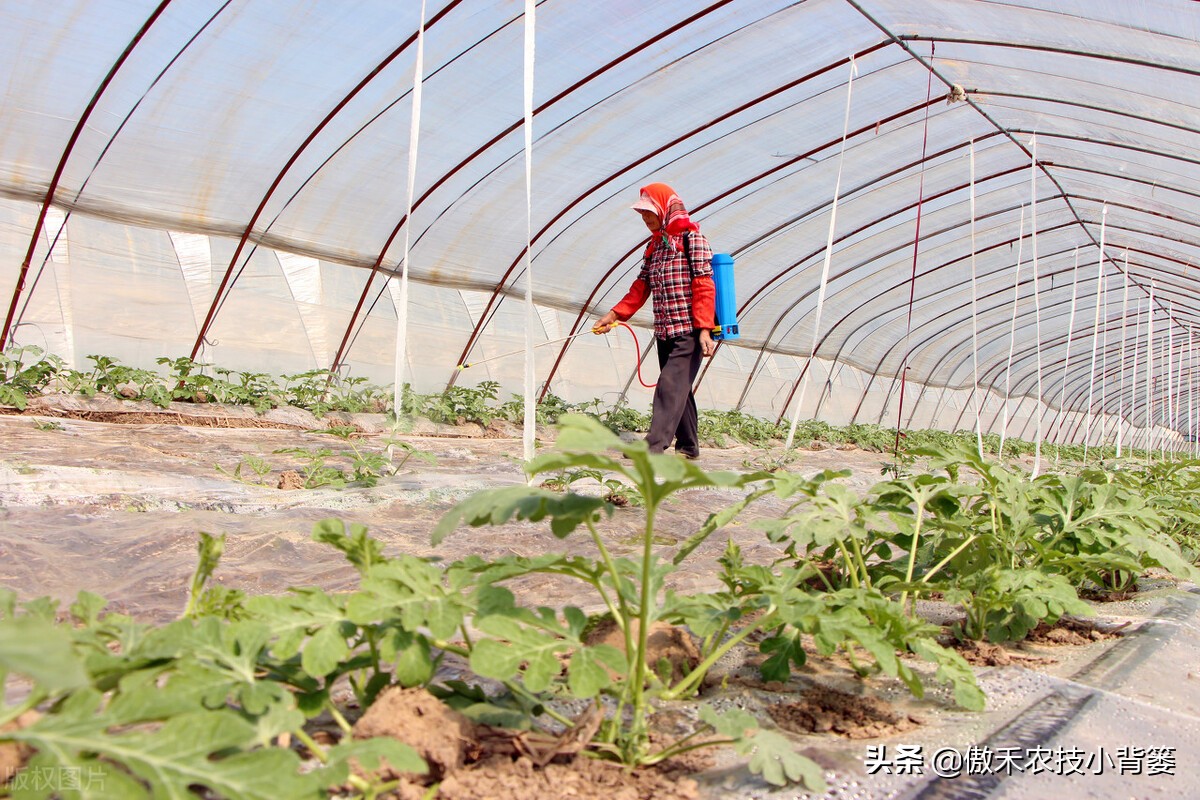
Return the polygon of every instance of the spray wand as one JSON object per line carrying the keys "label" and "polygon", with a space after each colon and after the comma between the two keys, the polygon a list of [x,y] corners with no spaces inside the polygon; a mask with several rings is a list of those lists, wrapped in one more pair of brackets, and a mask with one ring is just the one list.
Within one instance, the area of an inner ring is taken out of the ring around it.
{"label": "spray wand", "polygon": [[[461,371],[476,365],[524,353],[526,348],[516,350],[492,356],[472,362],[465,362],[457,365],[456,369]],[[532,346],[536,348],[567,341],[590,333],[594,333],[595,329],[589,329],[575,334],[560,338],[539,343]],[[609,331],[620,323],[614,323],[608,327]]]}
{"label": "spray wand", "polygon": [[[633,337],[637,354],[641,352],[637,336],[633,329],[626,322],[612,322],[604,331],[599,331],[595,328],[561,338],[540,343],[533,347],[537,347],[567,341],[589,333],[602,333],[610,331],[619,326],[627,329]],[[456,369],[461,371],[473,366],[494,360],[524,353],[525,349],[523,348],[476,361],[457,365]],[[639,383],[646,388],[653,388],[657,385],[648,383],[641,376],[641,363],[639,358],[637,365],[637,375]]]}

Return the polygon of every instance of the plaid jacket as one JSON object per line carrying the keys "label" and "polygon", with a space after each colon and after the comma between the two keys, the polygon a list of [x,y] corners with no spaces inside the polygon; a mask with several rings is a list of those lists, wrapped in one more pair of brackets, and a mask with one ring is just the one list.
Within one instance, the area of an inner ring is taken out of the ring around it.
{"label": "plaid jacket", "polygon": [[653,298],[654,331],[656,338],[664,340],[688,334],[698,328],[714,326],[714,310],[715,290],[712,280],[712,248],[702,233],[696,232],[689,235],[689,248],[693,263],[689,266],[681,244],[677,250],[668,237],[659,236],[645,258],[639,275],[625,297],[614,309],[619,319],[627,320],[643,305],[648,294]]}

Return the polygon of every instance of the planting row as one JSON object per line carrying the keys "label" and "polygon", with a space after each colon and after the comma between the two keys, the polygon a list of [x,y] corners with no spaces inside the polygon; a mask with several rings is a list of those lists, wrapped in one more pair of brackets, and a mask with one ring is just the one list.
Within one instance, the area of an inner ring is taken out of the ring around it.
{"label": "planting row", "polygon": [[[62,618],[48,599],[19,603],[12,592],[0,595],[0,670],[8,689],[28,688],[25,698],[0,709],[0,742],[25,770],[82,770],[103,783],[106,798],[184,796],[197,786],[227,798],[376,796],[406,780],[432,787],[444,773],[432,756],[392,739],[353,737],[348,705],[335,701],[335,686],[348,685],[358,709],[367,709],[390,687],[420,688],[505,742],[542,732],[550,742],[575,738],[581,755],[644,768],[699,746],[735,747],[768,782],[822,788],[821,769],[744,711],[717,712],[696,699],[708,671],[735,648],[758,647],[764,680],[783,681],[811,655],[844,654],[860,675],[892,675],[921,697],[929,680],[946,683],[962,707],[981,710],[986,702],[968,665],[938,628],[914,613],[916,598],[940,595],[962,612],[951,636],[997,642],[1021,639],[1038,623],[1089,612],[1079,590],[1126,591],[1151,567],[1196,580],[1199,462],[1173,462],[1036,478],[979,456],[971,443],[922,452],[932,471],[882,481],[860,497],[838,482],[847,473],[708,472],[683,459],[649,454],[643,441],[625,443],[593,418],[572,414],[563,418],[554,450],[527,463],[530,485],[484,490],[449,509],[432,533],[435,544],[465,526],[500,525],[517,519],[546,525],[555,537],[586,536],[592,543],[591,557],[553,554],[445,563],[408,556],[388,557],[362,526],[329,520],[315,526],[314,539],[340,550],[359,573],[358,588],[340,594],[302,586],[282,596],[249,596],[211,581],[225,540],[202,533],[190,600],[181,620],[159,627],[106,611],[103,598],[83,592]],[[732,541],[711,569],[724,588],[697,595],[667,590],[668,575],[750,507],[769,497],[784,501],[784,514],[748,523],[777,545],[773,563],[747,563]],[[670,549],[656,546],[656,515],[673,494],[698,488],[720,488],[739,498]],[[536,572],[578,582],[578,606],[528,608],[509,584]],[[648,647],[650,632],[667,625],[696,643],[696,656],[684,665],[655,662]],[[697,702],[695,730],[670,742],[650,735],[656,707]],[[615,557],[606,528],[615,515],[638,515],[642,531],[634,557]],[[578,475],[620,482],[639,497],[635,507],[617,508],[602,496],[579,492]],[[438,667],[448,658],[469,666],[475,680],[438,680]],[[330,717],[342,735],[317,741],[313,720]],[[617,633],[603,642],[592,634],[602,625]],[[320,766],[302,766],[298,743]],[[49,796],[19,787],[19,797]]]}
{"label": "planting row", "polygon": [[[260,412],[286,405],[305,409],[320,417],[331,411],[383,413],[393,412],[393,388],[368,384],[365,378],[345,378],[323,369],[274,378],[264,373],[239,372],[182,358],[158,358],[168,374],[122,365],[114,358],[96,355],[87,356],[94,366],[89,372],[67,368],[61,358],[27,345],[0,354],[0,404],[23,409],[31,397],[54,392],[90,396],[103,392],[123,399],[148,401],[165,408],[172,401],[249,405]],[[406,384],[402,393],[401,417],[424,417],[439,423],[475,422],[485,426],[497,418],[520,424],[524,416],[523,399],[516,395],[501,403],[497,381],[484,381],[473,387],[454,386],[439,394],[417,394]],[[700,438],[720,447],[731,441],[760,445],[787,438],[788,426],[736,411],[700,411]],[[622,403],[615,405],[596,399],[573,405],[550,393],[537,405],[537,424],[552,425],[566,413],[582,413],[596,418],[612,431],[648,431],[649,416]],[[873,424],[831,425],[816,419],[798,423],[796,441],[851,445],[873,452],[894,451],[897,439],[896,430]],[[974,434],[965,431],[907,430],[899,437],[900,454],[928,446],[943,447],[959,441],[974,441]],[[1047,458],[1077,461],[1113,458],[1116,450],[1110,445],[1086,449],[1082,445],[1044,443],[1042,450]],[[1034,442],[988,434],[982,437],[984,453],[1018,456],[1034,453]]]}

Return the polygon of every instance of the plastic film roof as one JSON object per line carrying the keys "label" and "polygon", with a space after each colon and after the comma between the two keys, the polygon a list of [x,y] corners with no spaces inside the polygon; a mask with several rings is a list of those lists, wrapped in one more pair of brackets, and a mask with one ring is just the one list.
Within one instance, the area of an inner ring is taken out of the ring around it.
{"label": "plastic film roof", "polygon": [[[1200,308],[1194,266],[1200,249],[1200,6],[1184,1],[1019,0],[725,0],[665,3],[546,0],[536,3],[531,209],[527,223],[523,113],[525,3],[445,0],[416,1],[141,0],[41,3],[0,2],[0,274],[11,342],[44,345],[76,360],[109,347],[133,359],[200,351],[207,360],[239,368],[345,367],[383,376],[394,356],[395,286],[407,233],[412,296],[409,362],[416,384],[445,386],[456,364],[521,347],[526,245],[530,247],[542,342],[579,332],[619,300],[637,271],[646,231],[628,208],[641,185],[660,180],[675,187],[716,249],[735,256],[741,340],[723,347],[699,381],[713,403],[784,414],[817,338],[814,374],[841,393],[810,396],[811,412],[871,422],[897,400],[897,375],[933,390],[913,396],[933,424],[954,427],[977,375],[982,392],[1040,399],[1046,407],[1117,414],[1145,426],[1148,403],[1160,425],[1188,429],[1195,361],[1192,339]],[[587,337],[537,350],[537,379],[562,394],[621,390],[638,360],[632,343]],[[413,214],[405,216],[415,68],[421,27],[424,47]],[[518,358],[491,362],[484,376],[519,386]],[[816,312],[836,190],[838,195],[823,308]]]}

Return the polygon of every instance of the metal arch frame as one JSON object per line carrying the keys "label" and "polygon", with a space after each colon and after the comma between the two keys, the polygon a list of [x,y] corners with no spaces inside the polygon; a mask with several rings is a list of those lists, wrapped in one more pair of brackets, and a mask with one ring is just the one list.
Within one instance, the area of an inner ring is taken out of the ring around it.
{"label": "metal arch frame", "polygon": [[[1047,98],[1031,98],[1029,99],[1044,99],[1048,102],[1058,102],[1066,105],[1086,107],[1097,111],[1109,113],[1121,116],[1126,116],[1149,122],[1159,122],[1159,121],[1147,118],[1139,117],[1114,109],[1110,109],[1099,106],[1072,103],[1069,101],[1057,101]],[[1116,203],[1108,203],[1112,205],[1125,208],[1141,213],[1154,214],[1179,222],[1170,216],[1148,210],[1143,208]],[[1112,177],[1119,177],[1134,182],[1146,184],[1151,183],[1144,179],[1134,176],[1119,176],[1112,173],[1106,173],[1099,171],[1091,170],[1097,174],[1108,175]],[[1048,160],[1039,161],[1045,168],[1058,167],[1062,166],[1068,169],[1073,168]],[[1143,152],[1160,157],[1174,157],[1174,155],[1158,151],[1154,151],[1146,149],[1139,149]],[[1175,191],[1190,196],[1195,194],[1185,189],[1181,189],[1176,187],[1164,186],[1164,188],[1170,191]],[[752,375],[742,393],[742,398],[739,402],[739,409],[748,391],[753,378],[753,367],[752,369]],[[999,93],[993,93],[982,90],[975,89],[968,92],[968,94],[978,94],[995,95]],[[1092,200],[1093,199],[1082,195],[1068,194],[1064,192],[1064,196],[1068,198],[1079,198]],[[697,385],[702,381],[711,362],[711,360],[705,367],[697,381]],[[1160,124],[1191,131],[1192,129],[1164,122]],[[759,351],[755,365],[755,369],[760,360],[765,349],[765,345]],[[1000,134],[1002,131],[998,130],[986,136],[992,136]],[[948,151],[942,151],[932,157],[935,158]],[[1010,96],[1023,97],[1023,95],[1018,95],[1009,92]],[[739,317],[745,310],[747,306],[743,306],[743,310],[739,312]],[[806,258],[797,263],[802,263],[808,259]],[[964,146],[961,143],[958,147]],[[788,401],[790,404],[790,395]],[[803,377],[803,372],[800,376]],[[1185,158],[1182,160],[1189,160]],[[905,207],[910,208],[911,206]]]}
{"label": "metal arch frame", "polygon": [[[803,301],[812,295],[815,289],[810,289],[803,293],[789,306],[778,317],[759,348],[756,360],[742,393],[742,400],[746,396],[757,373],[757,368],[762,359],[763,354],[767,351],[770,340],[788,313]],[[750,311],[750,307],[767,288],[786,274],[798,269],[809,260],[824,251],[824,247],[805,256],[773,277],[750,297],[739,311],[739,318]],[[892,217],[915,207],[914,203],[890,211],[887,215],[877,218],[866,224],[835,239],[835,244],[848,238],[854,236]],[[860,262],[829,277],[831,281],[842,278],[862,267],[865,262]],[[988,175],[983,180],[991,180],[1025,168],[1023,166]],[[907,247],[907,243],[872,256],[872,260],[890,254]],[[933,232],[930,237],[944,235],[963,223],[956,224]],[[963,186],[957,186],[930,196],[936,198],[961,190]],[[987,217],[1008,213],[1012,208],[1006,208],[988,214]],[[818,350],[827,337],[823,337],[818,344]],[[963,146],[957,145],[944,152]],[[740,399],[738,409],[743,404]],[[704,378],[702,372],[700,379]]]}
{"label": "metal arch frame", "polygon": [[[658,42],[734,0],[719,0],[711,5],[663,30],[587,75],[535,108],[532,113],[536,116],[600,75]],[[345,330],[331,369],[336,372],[351,344],[355,325],[365,303],[375,276],[380,272],[387,252],[407,221],[407,215],[402,215],[385,241],[373,263],[362,292]],[[523,119],[518,119],[487,141],[431,184],[412,205],[414,211],[451,178],[493,146],[523,125]],[[496,287],[468,341],[468,347],[457,363],[463,363],[469,353],[469,348],[477,337],[482,324],[512,271],[525,255],[523,249]],[[447,386],[452,386],[457,376],[455,370]]]}
{"label": "metal arch frame", "polygon": [[[953,357],[954,352],[960,348],[956,347],[948,351],[934,366],[930,373],[940,371],[944,363]],[[962,358],[956,363],[951,366],[950,371],[951,375],[964,367],[968,356],[965,353]],[[1056,346],[1062,343],[1062,337],[1054,337],[1049,342],[1049,346]],[[1162,257],[1157,254],[1151,253],[1144,251],[1131,249],[1131,252],[1137,252],[1154,256],[1155,257]],[[1058,270],[1047,274],[1050,276],[1064,274],[1067,270]],[[1022,353],[1022,360],[1025,358],[1028,351],[1028,347],[1023,347],[1020,352]],[[1186,327],[1177,319],[1171,317],[1173,323],[1182,327]],[[939,335],[944,334],[954,326],[952,325],[938,332]],[[1131,272],[1133,267],[1144,267],[1144,264],[1137,264],[1136,262],[1130,264]],[[1071,338],[1085,338],[1091,334],[1084,333]],[[1060,251],[1047,257],[1057,257],[1067,251]],[[998,308],[1002,308],[1004,304],[987,309],[990,312]],[[1049,307],[1050,309],[1062,304],[1056,303]],[[1176,283],[1165,284],[1176,288]],[[985,372],[991,370],[994,366],[989,366]],[[1007,294],[1007,287],[1001,290]],[[1028,311],[1026,314],[1017,316],[1028,316]],[[1175,315],[1178,316],[1178,310]],[[1024,380],[1023,376],[1020,380]],[[1093,280],[1089,277],[1088,280]],[[1002,324],[1009,324],[1007,322]],[[953,323],[956,325],[960,323]]]}
{"label": "metal arch frame", "polygon": [[[960,323],[956,322],[941,329],[940,329],[916,344],[910,351],[910,356],[944,334]],[[1014,365],[1018,365],[1033,357],[1030,355],[1031,349],[1028,347],[1023,347],[1021,351],[1022,355],[1019,359],[1014,358]],[[989,330],[999,327],[1006,327],[1011,323],[1006,320],[988,326],[984,330]],[[994,369],[1000,369],[1000,365],[998,361],[997,363],[988,365],[984,371],[984,377],[986,380],[986,375]],[[1043,306],[1043,313],[1045,313],[1045,309],[1060,307],[1068,301],[1061,301],[1048,306]],[[880,367],[885,359],[895,350],[895,343],[880,360]],[[1047,277],[1068,272],[1070,270],[1064,269],[1047,273]],[[1062,343],[1062,337],[1056,337],[1049,343],[1053,346]],[[1006,287],[991,294],[995,295],[1008,294],[1008,289]],[[993,390],[996,380],[999,380],[1000,372],[997,372],[996,377],[989,386],[989,391]],[[895,383],[898,378],[894,375],[892,378],[892,385],[889,389],[889,396],[894,389]],[[1053,258],[1065,253],[1067,251],[1062,251],[1052,254],[1048,254],[1046,258]],[[1017,378],[1017,384],[1024,380],[1030,379],[1028,375],[1022,375]],[[1031,312],[1027,311],[1018,315],[1018,319],[1030,316]],[[939,366],[950,356],[949,352],[938,362]],[[1000,308],[1007,304],[1001,304],[987,309],[990,311]],[[1062,362],[1061,360],[1049,362],[1051,368]],[[963,362],[961,362],[954,367],[952,371],[957,371],[961,366]],[[1032,279],[1022,282],[1022,286],[1031,283]],[[856,412],[855,417],[861,408],[862,400],[860,400],[859,408]],[[1017,374],[1015,370],[1009,374]],[[876,374],[872,373],[872,380]],[[864,391],[864,399],[865,401],[866,391]],[[871,385],[868,384],[868,391]],[[1175,324],[1179,324],[1177,320]],[[929,323],[921,326],[923,327]]]}
{"label": "metal arch frame", "polygon": [[[961,37],[925,36],[918,34],[893,34],[887,33],[902,42],[921,42],[930,41],[936,43],[1035,51],[1128,64],[1135,66],[1184,74],[1200,78],[1200,70],[1107,53],[1098,53],[1057,46],[972,39]],[[858,7],[856,0],[846,0],[853,6]],[[876,25],[884,29],[881,24],[872,19]],[[870,16],[863,12],[864,16]]]}
{"label": "metal arch frame", "polygon": [[13,328],[20,326],[45,269],[51,257],[53,250],[71,217],[74,205],[82,195],[93,175],[123,129],[152,90],[184,53],[230,4],[233,0],[225,0],[203,25],[199,27],[175,55],[171,58],[125,115],[97,157],[87,175],[81,183],[73,201],[65,212],[63,223],[46,253],[42,259],[35,277],[24,295],[25,299],[20,312],[16,315]]}
{"label": "metal arch frame", "polygon": [[[189,357],[194,360],[202,347],[204,340],[227,291],[232,289],[231,277],[239,259],[259,218],[278,187],[296,162],[308,147],[351,100],[410,46],[417,40],[418,32],[414,32],[371,70],[336,104],[308,134],[284,164],[262,197],[243,231],[197,335]],[[446,6],[422,25],[427,29],[433,26],[463,0],[449,0]]]}
{"label": "metal arch frame", "polygon": [[[807,159],[816,153],[835,145],[840,141],[839,137],[786,160],[766,171],[747,179],[694,207],[698,210],[719,201],[740,190],[794,164]],[[573,335],[604,284],[624,261],[641,247],[640,244],[611,266],[598,281],[581,307],[571,331]],[[912,107],[896,112],[851,132],[851,137],[873,130],[879,125],[922,110],[935,102],[940,102],[942,98],[938,97],[928,103],[924,102]],[[572,340],[568,339],[561,349],[544,383],[541,396],[545,395],[550,383]],[[789,224],[794,224],[794,220],[770,231],[734,251],[738,252],[785,227]],[[848,63],[849,59],[843,59],[839,64]],[[818,208],[806,213],[806,215],[820,210]],[[878,49],[878,45],[870,49]],[[855,59],[861,55],[856,53]],[[821,70],[826,71],[831,67]]]}
{"label": "metal arch frame", "polygon": [[[1060,192],[1059,196],[1063,198],[1066,204],[1068,209],[1076,219],[1076,224],[1080,225],[1091,239],[1091,234],[1086,225],[1072,204],[1072,200],[1075,196],[1065,191],[1059,181],[1049,170],[1050,163],[1043,161],[1039,161],[1039,165],[1041,170]],[[997,129],[996,133],[1001,133],[1009,138],[1023,152],[1028,156],[1029,153],[1022,144],[1016,141],[1014,134],[1027,133],[1035,133],[1018,129],[1006,128],[1000,125],[989,115],[981,110],[972,101],[971,105],[986,119]],[[948,86],[952,85],[942,77],[931,65],[909,48],[904,48],[909,52],[910,56],[921,63]],[[901,39],[895,36],[883,26],[877,22],[867,14],[855,3],[849,0],[847,1],[880,28],[881,30],[903,46]],[[1144,148],[1132,148],[1143,152],[1160,157],[1172,158],[1175,155]],[[790,403],[796,389],[802,379],[806,370],[803,370],[794,385],[783,410],[786,412],[786,406]],[[1091,143],[1112,145],[1112,142],[1106,142],[1099,140],[1088,140],[1081,137],[1074,137]],[[876,375],[872,374],[870,381],[868,383],[868,390]],[[1051,135],[1046,138],[1072,138]],[[1151,213],[1144,209],[1136,209],[1140,212]],[[1114,113],[1118,114],[1121,112],[1114,110],[1108,110]],[[861,408],[861,400],[857,411],[855,417]],[[1182,158],[1182,160],[1188,161],[1190,159]],[[753,371],[750,380],[753,381]],[[1138,285],[1138,281],[1134,281],[1135,285]],[[1120,272],[1120,266],[1116,267]],[[762,351],[760,349],[760,361]],[[745,389],[742,396],[745,397]],[[1149,67],[1154,65],[1146,64]],[[1092,242],[1095,244],[1094,237]],[[895,378],[892,379],[894,384]]]}
{"label": "metal arch frame", "polygon": [[[905,356],[910,359],[926,345],[942,337],[949,331],[962,324],[966,319],[960,317],[953,322],[935,331],[930,335],[912,344]],[[902,344],[904,340],[898,340],[892,343],[881,357],[872,374],[852,418],[856,420],[864,402],[884,361],[891,357]],[[1013,290],[1008,286],[1004,286],[976,300],[1007,296]],[[984,314],[1003,308],[1008,305],[1009,301],[1003,301],[984,309]],[[987,326],[982,331],[990,331],[994,328],[1009,326],[1010,320],[1004,320]],[[937,317],[921,323],[913,332],[920,331],[935,323]],[[1046,229],[1046,231],[1070,228],[1074,223],[1069,222]],[[900,376],[893,375],[888,391],[889,398]],[[1046,254],[1045,259],[1054,258],[1070,251],[1064,250]],[[1048,273],[1046,277],[1057,274],[1065,274],[1070,269],[1064,269]],[[939,293],[957,288],[966,282],[961,282],[953,286],[939,291]],[[1021,287],[1033,283],[1031,278],[1020,282]],[[1001,243],[1001,246],[1010,245],[1017,240],[1013,239]],[[839,350],[839,354],[849,343],[848,338]],[[890,309],[888,313],[896,313],[900,308]],[[1042,307],[1053,308],[1061,303]],[[957,308],[964,308],[968,305],[964,303]],[[855,314],[863,307],[855,308]],[[963,260],[959,258],[953,263]]]}
{"label": "metal arch frame", "polygon": [[[848,63],[849,57],[832,62],[729,110],[661,145],[595,184],[561,209],[533,236],[531,243],[538,240],[556,223],[582,200],[623,174],[718,123],[731,118],[755,106]],[[488,320],[488,315],[514,271],[522,262],[525,252],[524,247],[502,276],[492,293],[459,358],[459,363],[465,362]],[[785,160],[751,180],[742,183],[713,198],[693,206],[691,211],[697,211],[755,181],[786,168],[806,158],[811,153]],[[629,251],[624,258],[613,265],[598,282],[583,305],[571,330],[573,336],[592,301],[604,282],[620,266],[621,262],[643,245],[639,244]],[[564,345],[541,389],[539,400],[544,397],[566,350]],[[881,42],[864,49],[852,57],[859,58],[886,48],[891,43]],[[453,386],[458,374],[457,370],[451,374],[447,387]]]}
{"label": "metal arch frame", "polygon": [[132,52],[170,4],[171,0],[160,0],[158,5],[134,35],[103,78],[77,122],[64,148],[43,199],[24,259],[20,268],[14,290],[0,335],[0,352],[10,344],[13,319],[38,242],[45,223],[45,219],[69,159],[88,121],[103,95]]}

